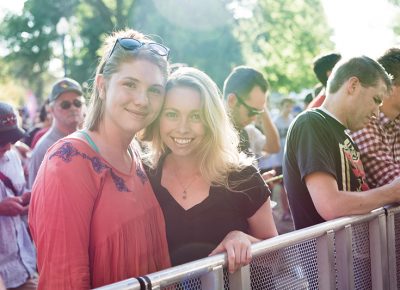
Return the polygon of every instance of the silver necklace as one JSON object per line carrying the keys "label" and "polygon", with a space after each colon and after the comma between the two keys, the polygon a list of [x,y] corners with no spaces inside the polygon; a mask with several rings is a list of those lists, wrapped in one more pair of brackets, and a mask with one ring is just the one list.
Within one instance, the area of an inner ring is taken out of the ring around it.
{"label": "silver necklace", "polygon": [[174,169],[173,174],[174,172],[174,176],[177,181],[179,185],[183,190],[182,195],[182,199],[186,200],[187,198],[187,191],[189,188],[194,182],[198,177],[198,175],[196,174],[189,183],[185,186],[184,187],[177,175],[176,171]]}

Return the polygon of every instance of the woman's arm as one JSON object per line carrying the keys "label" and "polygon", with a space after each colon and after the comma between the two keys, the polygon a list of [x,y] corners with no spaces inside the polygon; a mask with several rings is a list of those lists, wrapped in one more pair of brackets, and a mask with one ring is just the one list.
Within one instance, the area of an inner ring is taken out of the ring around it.
{"label": "woman's arm", "polygon": [[34,241],[37,248],[37,253],[39,276],[39,289],[90,289],[89,248],[90,225],[93,207],[97,193],[88,161],[78,155],[72,157],[69,161],[63,160],[62,156],[56,156],[50,157],[55,150],[51,150],[46,156],[40,169],[33,189],[29,214],[29,223]]}
{"label": "woman's arm", "polygon": [[278,234],[272,213],[272,209],[270,203],[270,198],[268,198],[266,202],[257,210],[255,214],[248,219],[250,230],[250,234],[254,237],[261,240],[267,239],[278,235]]}

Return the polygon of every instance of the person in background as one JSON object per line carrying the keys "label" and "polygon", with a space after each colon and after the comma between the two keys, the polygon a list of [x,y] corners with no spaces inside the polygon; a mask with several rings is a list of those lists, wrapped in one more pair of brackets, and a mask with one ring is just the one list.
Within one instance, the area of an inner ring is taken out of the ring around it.
{"label": "person in background", "polygon": [[37,142],[39,138],[38,132],[41,131],[40,136],[41,137],[50,127],[52,123],[52,116],[49,111],[49,103],[47,98],[46,100],[42,105],[38,114],[36,118],[36,121],[29,131],[27,133],[27,137],[23,139],[23,142],[29,146],[30,148],[34,148],[34,146]]}
{"label": "person in background", "polygon": [[238,267],[250,262],[251,254],[250,244],[277,235],[270,204],[270,191],[255,167],[251,165],[253,159],[238,151],[238,137],[226,112],[216,84],[203,72],[197,69],[187,67],[176,70],[169,79],[166,86],[166,99],[160,117],[153,127],[147,127],[144,139],[151,141],[149,177],[165,216],[168,242],[172,265],[177,265],[225,251],[228,255],[229,272],[234,272]]}
{"label": "person in background", "polygon": [[32,190],[31,208],[29,214],[29,224],[38,254],[39,289],[91,289],[133,277],[139,276],[164,269],[170,266],[163,214],[152,189],[140,159],[138,147],[134,140],[136,134],[157,118],[164,100],[164,89],[168,74],[168,59],[169,49],[134,30],[126,29],[115,33],[107,37],[103,46],[103,55],[97,68],[93,90],[83,129],[56,142],[47,152],[40,168]]}
{"label": "person in background", "polygon": [[17,120],[17,116],[12,106],[4,102],[0,102],[0,276],[4,281],[5,287],[9,289],[16,288],[23,290],[31,290],[36,289],[37,285],[36,272],[36,255],[34,247],[27,230],[27,226],[22,217],[27,213],[29,207],[30,193],[25,191],[25,179],[21,161],[18,156],[16,150],[11,150],[12,144],[25,137],[25,133],[18,125]]}
{"label": "person in background", "polygon": [[[279,114],[273,121],[278,130],[280,138],[280,142],[281,150],[276,154],[271,154],[271,155],[259,158],[258,165],[261,172],[266,172],[274,169],[276,173],[279,177],[282,173],[282,169],[283,155],[286,139],[287,133],[290,125],[293,120],[292,111],[295,102],[292,98],[286,97],[281,100],[279,108],[280,108]],[[291,220],[290,210],[288,204],[287,197],[282,178],[279,181],[272,183],[272,186],[279,185],[280,197],[282,212],[281,218],[283,221],[287,221]]]}
{"label": "person in background", "polygon": [[252,68],[244,66],[240,66],[233,69],[233,70],[226,79],[224,83],[223,93],[227,109],[234,125],[240,135],[240,148],[242,152],[250,153],[249,137],[244,127],[253,122],[258,114],[261,117],[264,136],[260,131],[259,136],[261,144],[262,150],[270,154],[279,152],[280,148],[278,131],[271,119],[267,106],[267,94],[269,86],[268,82],[260,72]]}
{"label": "person in background", "polygon": [[380,109],[379,115],[372,119],[366,127],[353,133],[352,137],[359,147],[361,154],[361,159],[365,168],[367,182],[370,188],[375,188],[392,182],[395,178],[400,176],[400,48],[391,48],[380,57],[378,61],[393,78],[392,80],[393,84],[389,97],[385,99]]}
{"label": "person in background", "polygon": [[32,187],[36,177],[39,168],[46,152],[56,141],[76,131],[82,120],[82,106],[84,102],[82,89],[79,83],[72,79],[68,78],[63,78],[55,83],[52,88],[52,91],[49,97],[49,110],[53,117],[51,128],[40,139],[33,150],[29,164],[29,179],[28,186]]}
{"label": "person in background", "polygon": [[0,290],[7,290],[5,287],[3,280],[0,275]]}
{"label": "person in background", "polygon": [[316,76],[320,82],[320,86],[316,88],[314,93],[315,97],[308,105],[307,108],[311,108],[320,107],[324,101],[326,97],[326,91],[327,81],[333,69],[337,62],[341,59],[341,55],[338,53],[328,53],[317,57],[313,63],[313,70]]}
{"label": "person in background", "polygon": [[33,150],[37,143],[50,128],[52,124],[53,115],[50,113],[49,102],[50,101],[46,100],[42,107],[39,115],[40,123],[40,127],[39,129],[33,136],[30,146]]}
{"label": "person in background", "polygon": [[400,201],[400,176],[388,184],[374,189],[369,189],[365,177],[365,173],[358,148],[347,131],[357,131],[368,125],[371,119],[379,116],[379,109],[391,86],[391,81],[389,76],[381,65],[369,57],[361,56],[342,61],[336,65],[328,81],[326,100],[320,108],[305,111],[296,118],[289,129],[285,150],[283,168],[284,182],[288,195],[290,207],[296,229],[304,228],[329,220],[344,216],[368,213],[372,210],[394,202]]}

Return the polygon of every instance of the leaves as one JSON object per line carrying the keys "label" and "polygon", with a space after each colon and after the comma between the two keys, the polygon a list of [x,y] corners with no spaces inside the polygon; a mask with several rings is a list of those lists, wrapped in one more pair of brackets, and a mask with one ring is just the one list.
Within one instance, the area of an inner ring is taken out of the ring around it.
{"label": "leaves", "polygon": [[321,5],[319,0],[283,0],[279,1],[269,0],[259,0],[253,10],[253,18],[240,20],[236,34],[243,44],[243,48],[246,61],[251,65],[265,72],[274,90],[285,94],[291,91],[299,91],[304,88],[312,87],[317,81],[312,70],[312,61],[314,57],[323,52],[333,49],[333,44],[329,38],[331,32],[326,23]]}
{"label": "leaves", "polygon": [[[128,26],[144,32],[171,48],[171,61],[193,66],[203,70],[211,76],[221,88],[224,80],[234,66],[245,64],[253,66],[266,73],[273,89],[283,93],[312,86],[317,82],[311,68],[312,59],[321,52],[332,49],[333,45],[329,38],[331,32],[327,26],[319,0],[258,0],[208,0],[198,1],[176,0],[65,0],[61,1],[43,0],[26,0],[22,15],[7,15],[0,27],[0,37],[10,52],[4,59],[5,64],[0,71],[0,76],[8,74],[18,79],[22,79],[35,89],[36,95],[43,98],[43,87],[52,77],[48,72],[55,60],[59,63],[63,61],[60,43],[61,39],[56,30],[56,26],[62,16],[69,21],[69,31],[66,37],[68,75],[83,83],[91,83],[98,59],[98,51],[105,34]],[[241,18],[244,10],[254,13],[248,18]]]}

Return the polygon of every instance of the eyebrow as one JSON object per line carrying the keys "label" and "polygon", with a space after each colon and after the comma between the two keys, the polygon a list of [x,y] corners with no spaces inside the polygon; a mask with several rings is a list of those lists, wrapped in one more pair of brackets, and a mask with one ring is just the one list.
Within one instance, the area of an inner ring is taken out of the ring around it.
{"label": "eyebrow", "polygon": [[[133,77],[127,76],[126,77],[122,77],[121,79],[122,81],[127,80],[128,80],[141,83],[142,82],[138,79]],[[156,83],[148,85],[151,86],[158,86],[162,88],[164,88],[164,85],[159,83]]]}

